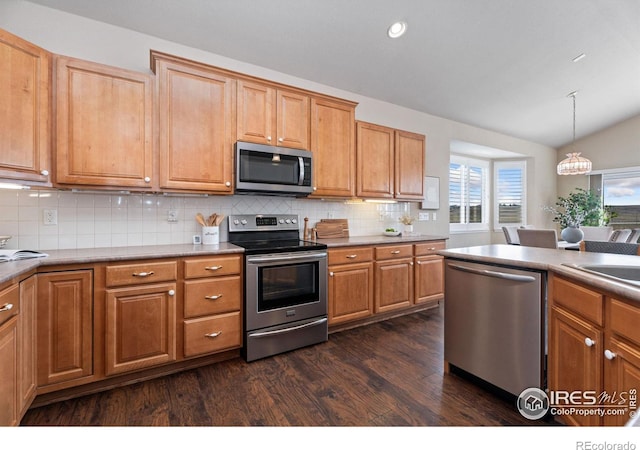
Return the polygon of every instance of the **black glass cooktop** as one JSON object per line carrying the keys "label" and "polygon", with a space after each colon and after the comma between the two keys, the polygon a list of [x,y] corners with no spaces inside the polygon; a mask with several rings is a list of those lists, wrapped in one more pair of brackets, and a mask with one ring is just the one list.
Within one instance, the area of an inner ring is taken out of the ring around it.
{"label": "black glass cooktop", "polygon": [[290,252],[314,250],[319,250],[328,248],[325,244],[314,242],[305,241],[297,239],[289,239],[285,240],[262,240],[254,241],[232,242],[234,244],[244,248],[245,250],[245,254],[258,254],[275,253]]}

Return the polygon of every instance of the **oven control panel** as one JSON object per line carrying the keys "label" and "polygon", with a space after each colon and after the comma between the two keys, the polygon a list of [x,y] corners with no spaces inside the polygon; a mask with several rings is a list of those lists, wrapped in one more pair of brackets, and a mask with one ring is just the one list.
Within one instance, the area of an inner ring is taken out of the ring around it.
{"label": "oven control panel", "polygon": [[254,231],[294,230],[299,230],[299,220],[297,215],[287,214],[260,214],[256,215],[232,215],[228,216],[229,232]]}

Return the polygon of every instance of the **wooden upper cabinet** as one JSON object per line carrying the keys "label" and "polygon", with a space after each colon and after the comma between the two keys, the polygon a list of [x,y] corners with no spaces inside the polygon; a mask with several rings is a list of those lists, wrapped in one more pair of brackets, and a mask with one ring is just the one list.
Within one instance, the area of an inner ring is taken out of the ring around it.
{"label": "wooden upper cabinet", "polygon": [[425,136],[423,135],[400,130],[395,130],[395,197],[400,199],[417,200],[424,200],[423,188],[424,184],[425,148]]}
{"label": "wooden upper cabinet", "polygon": [[56,183],[105,187],[151,189],[154,185],[153,174],[152,79],[150,75],[120,69],[91,62],[60,56],[56,58],[56,142]]}
{"label": "wooden upper cabinet", "polygon": [[51,55],[46,51],[5,31],[0,28],[0,178],[4,178],[49,184],[51,167],[50,114]]}
{"label": "wooden upper cabinet", "polygon": [[357,122],[357,166],[358,182],[357,195],[362,197],[377,198],[393,198],[401,200],[423,200],[423,189],[425,157],[425,136],[423,135],[364,122]]}
{"label": "wooden upper cabinet", "polygon": [[314,190],[311,196],[326,197],[353,197],[356,191],[355,112],[355,104],[347,103],[319,98],[311,98],[311,142],[310,149],[313,153],[313,180]]}
{"label": "wooden upper cabinet", "polygon": [[280,89],[274,86],[249,80],[238,80],[237,111],[237,140],[284,147],[304,149],[309,149],[309,96],[302,93]]}
{"label": "wooden upper cabinet", "polygon": [[394,129],[365,122],[357,122],[357,196],[361,197],[384,198],[394,198]]}
{"label": "wooden upper cabinet", "polygon": [[152,52],[152,68],[157,76],[157,99],[159,122],[160,189],[214,192],[228,194],[233,193],[233,145],[235,137],[236,80],[207,66]]}

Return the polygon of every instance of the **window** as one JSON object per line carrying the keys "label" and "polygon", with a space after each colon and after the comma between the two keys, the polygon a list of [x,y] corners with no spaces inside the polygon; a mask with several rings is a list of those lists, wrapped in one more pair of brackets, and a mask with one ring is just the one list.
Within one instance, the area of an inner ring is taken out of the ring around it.
{"label": "window", "polygon": [[496,161],[494,164],[494,196],[495,200],[494,217],[494,228],[498,229],[503,226],[520,226],[526,224],[526,161]]}
{"label": "window", "polygon": [[[640,167],[626,170],[603,171],[602,178],[603,205],[610,212],[611,216],[610,224],[628,227],[636,226],[640,224]],[[594,175],[590,178],[594,180]]]}
{"label": "window", "polygon": [[450,160],[449,183],[450,231],[455,232],[488,230],[488,209],[489,205],[488,196],[488,181],[489,163],[485,161],[452,155]]}

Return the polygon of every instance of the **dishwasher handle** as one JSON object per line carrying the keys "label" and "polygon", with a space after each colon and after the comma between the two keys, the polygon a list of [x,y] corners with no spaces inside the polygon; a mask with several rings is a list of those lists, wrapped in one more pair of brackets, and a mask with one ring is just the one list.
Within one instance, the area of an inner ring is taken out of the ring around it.
{"label": "dishwasher handle", "polygon": [[520,275],[501,272],[483,269],[477,269],[454,264],[448,264],[451,268],[462,271],[477,274],[483,276],[487,276],[497,278],[513,281],[524,282],[532,282],[536,281],[536,277],[525,275]]}

